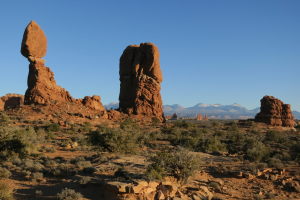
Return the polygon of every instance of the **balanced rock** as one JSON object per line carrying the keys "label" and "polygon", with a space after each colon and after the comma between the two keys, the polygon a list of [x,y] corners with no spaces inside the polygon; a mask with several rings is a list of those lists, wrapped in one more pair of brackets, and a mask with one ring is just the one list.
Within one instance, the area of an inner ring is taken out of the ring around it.
{"label": "balanced rock", "polygon": [[45,56],[47,51],[47,39],[43,31],[36,22],[32,21],[31,21],[26,28],[24,33],[21,47],[21,51],[22,55],[28,58],[30,57],[41,58]]}
{"label": "balanced rock", "polygon": [[46,55],[47,49],[47,40],[45,35],[43,31],[35,21],[31,21],[26,28],[24,33],[21,47],[21,51],[22,55],[26,57],[30,61],[29,67],[29,71],[27,83],[28,87],[25,94],[24,103],[27,104],[48,105],[55,104],[62,104],[71,103],[75,105],[83,105],[91,109],[96,110],[103,111],[105,110],[103,106],[100,101],[100,96],[86,97],[83,100],[79,99],[74,99],[70,94],[70,93],[63,88],[57,85],[54,78],[54,74],[49,68],[45,66],[44,62],[46,62],[41,58]]}
{"label": "balanced rock", "polygon": [[289,104],[285,104],[280,100],[272,96],[264,96],[261,100],[261,106],[260,111],[255,117],[255,121],[260,122],[266,123],[266,124],[274,126],[278,126],[293,127],[295,123],[291,108]]}
{"label": "balanced rock", "polygon": [[120,59],[120,84],[119,107],[120,111],[128,114],[143,115],[141,116],[155,117],[162,121],[164,120],[163,110],[162,105],[162,99],[160,93],[160,85],[162,81],[162,73],[160,68],[159,57],[159,53],[158,49],[154,44],[150,43],[142,43],[139,45],[131,45],[126,48],[123,53]]}

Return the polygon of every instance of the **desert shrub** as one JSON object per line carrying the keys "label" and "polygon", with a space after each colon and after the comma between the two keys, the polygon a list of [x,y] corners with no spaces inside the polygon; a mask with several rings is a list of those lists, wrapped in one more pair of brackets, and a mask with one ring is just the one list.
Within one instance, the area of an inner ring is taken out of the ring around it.
{"label": "desert shrub", "polygon": [[0,181],[0,199],[3,200],[12,200],[14,199],[13,194],[14,189],[13,185],[9,184],[5,181]]}
{"label": "desert shrub", "polygon": [[76,162],[76,166],[80,169],[83,169],[88,167],[92,167],[92,165],[90,161],[80,160]]}
{"label": "desert shrub", "polygon": [[225,152],[227,151],[226,144],[222,143],[222,142],[219,137],[214,136],[206,139],[200,140],[197,146],[198,151],[209,152],[209,153],[220,152]]}
{"label": "desert shrub", "polygon": [[139,126],[137,122],[133,119],[129,118],[126,119],[120,123],[120,128],[125,130],[129,130],[133,129],[134,130],[139,128]]}
{"label": "desert shrub", "polygon": [[272,131],[268,131],[265,136],[264,140],[265,142],[269,142],[284,143],[286,140],[284,134],[282,132],[271,130]]}
{"label": "desert shrub", "polygon": [[40,162],[30,159],[24,159],[22,164],[20,165],[24,168],[22,169],[28,170],[34,172],[41,172],[44,168],[44,167]]}
{"label": "desert shrub", "polygon": [[9,116],[3,112],[0,112],[0,124],[5,124],[9,122],[10,120]]}
{"label": "desert shrub", "polygon": [[142,133],[139,127],[131,122],[132,121],[128,122],[126,121],[122,123],[121,122],[120,128],[116,128],[100,127],[95,131],[91,132],[90,135],[89,139],[91,144],[96,146],[100,148],[102,150],[111,152],[130,153],[134,153],[137,151],[138,147],[144,144],[147,137],[146,137]]}
{"label": "desert shrub", "polygon": [[159,119],[157,117],[153,117],[151,120],[151,122],[152,126],[156,126],[160,124],[161,123]]}
{"label": "desert shrub", "polygon": [[9,178],[11,175],[11,173],[8,169],[0,167],[0,178]]}
{"label": "desert shrub", "polygon": [[291,144],[290,150],[290,154],[293,160],[296,160],[299,164],[300,162],[300,141],[295,142],[292,146]]}
{"label": "desert shrub", "polygon": [[255,162],[265,161],[268,157],[270,152],[269,148],[262,143],[263,142],[257,141],[252,142],[254,143],[249,143],[249,147],[247,148],[246,155],[245,155],[247,160],[248,158],[251,161],[257,161]]}
{"label": "desert shrub", "polygon": [[191,154],[186,150],[182,149],[178,149],[178,151],[169,151],[159,152],[155,155],[149,159],[150,163],[151,163],[147,168],[146,174],[149,179],[161,179],[165,177],[166,176],[171,176],[175,177],[178,181],[183,181],[183,182],[187,181],[188,178],[193,175],[195,171],[199,168],[199,161],[195,156]]}
{"label": "desert shrub", "polygon": [[189,128],[195,126],[190,122],[185,121],[187,120],[181,120],[183,121],[179,120],[177,121],[176,121],[173,123],[174,127],[183,128]]}
{"label": "desert shrub", "polygon": [[56,132],[60,130],[60,125],[56,123],[51,123],[53,124],[49,124],[47,127],[46,125],[46,130],[50,132]]}
{"label": "desert shrub", "polygon": [[38,135],[32,127],[29,127],[25,129],[24,128],[4,127],[0,127],[0,150],[2,159],[6,159],[10,157],[15,154],[17,154],[21,156],[26,156],[24,155],[35,153],[37,152],[39,148],[39,144],[43,141],[44,137],[43,135]]}
{"label": "desert shrub", "polygon": [[88,184],[91,180],[91,177],[85,176],[81,177],[80,176],[79,182],[78,180],[79,184],[84,185]]}
{"label": "desert shrub", "polygon": [[269,168],[270,167],[277,168],[282,168],[284,166],[281,160],[276,158],[270,158],[267,163],[268,163]]}
{"label": "desert shrub", "polygon": [[40,190],[35,190],[35,195],[38,196],[42,196],[43,194],[44,193]]}
{"label": "desert shrub", "polygon": [[81,128],[81,131],[84,132],[90,132],[92,129],[92,124],[89,122],[84,122]]}
{"label": "desert shrub", "polygon": [[63,189],[60,193],[57,194],[57,198],[60,200],[79,200],[83,198],[83,196],[79,193],[72,189],[67,188]]}
{"label": "desert shrub", "polygon": [[35,181],[41,181],[45,178],[44,177],[43,173],[37,172],[33,173],[31,175],[32,180]]}
{"label": "desert shrub", "polygon": [[78,171],[73,167],[75,166],[68,164],[62,163],[54,167],[51,167],[49,171],[46,173],[48,173],[53,176],[61,177],[65,177],[74,176]]}
{"label": "desert shrub", "polygon": [[245,142],[247,138],[245,135],[245,134],[238,132],[233,132],[232,134],[228,134],[227,148],[229,153],[233,154],[234,153],[241,153],[243,151],[245,144]]}

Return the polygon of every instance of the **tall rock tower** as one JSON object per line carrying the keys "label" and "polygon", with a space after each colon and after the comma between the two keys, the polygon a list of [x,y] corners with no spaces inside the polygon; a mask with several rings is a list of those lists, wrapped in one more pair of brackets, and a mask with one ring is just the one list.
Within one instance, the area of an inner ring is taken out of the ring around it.
{"label": "tall rock tower", "polygon": [[162,99],[160,93],[160,85],[163,79],[159,61],[159,53],[158,49],[154,44],[150,43],[142,43],[139,45],[131,45],[126,48],[123,53],[120,59],[120,67],[119,71],[120,77],[120,88],[119,103],[120,111],[128,114],[132,114],[144,116],[149,117],[155,117],[162,121],[164,120],[163,110],[162,103]]}

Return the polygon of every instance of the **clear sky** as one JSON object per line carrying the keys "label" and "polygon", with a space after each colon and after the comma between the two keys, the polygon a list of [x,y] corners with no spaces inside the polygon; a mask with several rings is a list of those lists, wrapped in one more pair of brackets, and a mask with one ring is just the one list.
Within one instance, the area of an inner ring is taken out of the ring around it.
{"label": "clear sky", "polygon": [[251,109],[259,106],[261,98],[265,95],[272,95],[292,105],[293,110],[300,110],[300,0],[294,0],[153,0],[149,1],[137,0],[113,0],[107,1],[93,0],[0,0],[0,25],[1,29],[0,42],[0,96],[9,93],[17,93],[24,94],[27,87],[28,62],[20,53],[20,46],[24,29],[31,20],[35,20],[45,32],[48,39],[48,52],[46,58],[46,64],[54,72],[57,83],[68,90],[76,98],[95,94],[100,95],[104,104],[118,101],[119,89],[119,58],[127,45],[145,42],[153,42],[159,47],[164,81],[162,85],[162,95],[164,104],[180,104],[184,106],[191,106],[197,103],[214,103],[227,104],[238,103]]}

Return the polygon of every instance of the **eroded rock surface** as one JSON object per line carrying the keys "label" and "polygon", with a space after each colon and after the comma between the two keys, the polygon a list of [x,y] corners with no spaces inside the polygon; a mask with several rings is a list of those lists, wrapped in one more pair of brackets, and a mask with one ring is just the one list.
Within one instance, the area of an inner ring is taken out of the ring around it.
{"label": "eroded rock surface", "polygon": [[44,65],[45,61],[41,58],[46,55],[47,49],[47,40],[45,35],[43,31],[35,21],[31,21],[26,28],[24,33],[21,47],[21,51],[22,55],[26,57],[30,61],[29,67],[29,71],[27,85],[28,83],[28,89],[26,90],[24,102],[25,104],[48,105],[59,104],[63,105],[67,103],[71,103],[74,105],[82,104],[90,109],[95,110],[103,111],[105,110],[101,102],[99,96],[85,97],[83,100],[79,99],[74,99],[67,90],[57,85],[54,78],[54,74],[49,68]]}
{"label": "eroded rock surface", "polygon": [[26,28],[24,33],[21,48],[21,52],[23,56],[28,58],[30,57],[41,58],[45,56],[47,51],[47,39],[43,31],[36,22],[32,21],[31,21]]}
{"label": "eroded rock surface", "polygon": [[258,113],[255,117],[255,121],[260,122],[261,122],[274,126],[278,126],[293,127],[295,123],[291,108],[289,104],[285,104],[280,100],[272,96],[264,96],[261,100],[261,104],[260,113]]}
{"label": "eroded rock surface", "polygon": [[6,95],[1,97],[0,100],[0,111],[3,110],[5,110],[17,108],[21,106],[21,104],[22,106],[24,101],[24,97],[23,95],[15,94],[8,94]]}
{"label": "eroded rock surface", "polygon": [[159,61],[159,53],[158,49],[154,44],[150,43],[142,43],[139,45],[131,45],[126,48],[123,53],[120,59],[120,91],[119,99],[120,103],[120,111],[128,114],[143,115],[141,116],[155,117],[162,121],[164,120],[162,104],[162,99],[160,93],[160,85],[163,79]]}
{"label": "eroded rock surface", "polygon": [[84,97],[84,99],[82,101],[83,105],[84,105],[89,108],[96,110],[103,111],[105,111],[105,109],[101,102],[101,100],[100,96],[97,96],[95,95],[91,97],[89,96]]}

